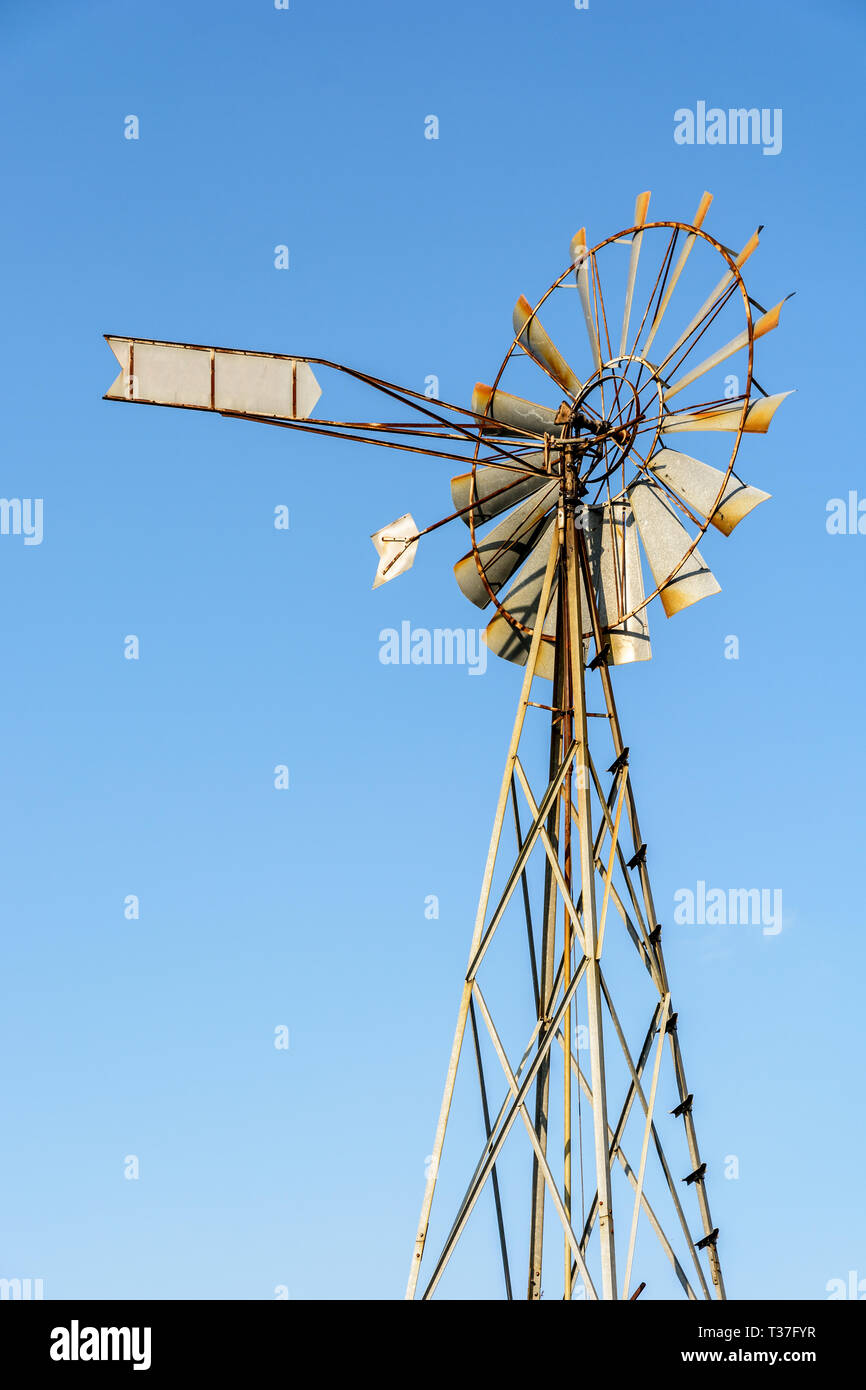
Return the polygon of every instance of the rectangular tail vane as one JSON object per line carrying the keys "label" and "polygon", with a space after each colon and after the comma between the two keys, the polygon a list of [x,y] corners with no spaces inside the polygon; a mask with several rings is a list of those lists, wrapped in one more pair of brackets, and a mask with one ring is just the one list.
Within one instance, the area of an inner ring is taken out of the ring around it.
{"label": "rectangular tail vane", "polygon": [[280,419],[309,419],[322,391],[309,364],[291,357],[186,344],[106,336],[106,340],[121,368],[104,399],[198,409]]}

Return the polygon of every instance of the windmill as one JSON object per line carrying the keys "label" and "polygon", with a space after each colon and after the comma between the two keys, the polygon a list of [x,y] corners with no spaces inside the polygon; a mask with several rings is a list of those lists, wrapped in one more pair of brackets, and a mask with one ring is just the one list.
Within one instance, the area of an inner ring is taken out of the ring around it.
{"label": "windmill", "polygon": [[[648,221],[649,193],[642,193],[631,226],[591,246],[584,229],[573,238],[568,266],[534,306],[520,296],[513,311],[513,340],[491,385],[477,384],[469,407],[448,403],[328,360],[106,335],[121,369],[105,399],[195,409],[429,456],[460,465],[451,482],[452,511],[423,528],[407,513],[374,533],[377,587],[411,568],[421,537],[451,522],[464,531],[467,547],[455,566],[456,582],[474,605],[493,611],[484,636],[491,651],[522,668],[522,684],[502,777],[406,1295],[432,1297],[490,1193],[482,1255],[497,1245],[505,1296],[514,1297],[515,1256],[524,1259],[530,1300],[556,1289],[566,1300],[666,1297],[670,1288],[692,1299],[726,1297],[696,1125],[700,1102],[688,1088],[678,1006],[667,973],[630,765],[613,694],[612,669],[651,657],[648,607],[656,597],[667,618],[720,590],[698,547],[710,526],[725,536],[768,495],[742,481],[733,469],[744,434],[765,433],[784,395],[768,395],[754,376],[754,344],[777,326],[783,301],[766,310],[748,295],[741,270],[758,247],[760,227],[737,253],[704,230],[712,196],[704,193],[692,222]],[[476,1166],[446,1196],[446,1224],[432,1241],[431,1218],[455,1092],[473,1068],[481,1112]],[[386,399],[387,419],[313,417],[321,392],[319,378]],[[524,953],[517,975],[502,972],[516,941]],[[700,459],[677,448],[682,434],[697,437]],[[499,1109],[491,1104],[491,1061],[499,1080]],[[556,1219],[561,1245],[549,1239],[550,1215]],[[493,1006],[486,976],[503,997]],[[537,769],[539,734],[547,753]],[[570,344],[567,360],[553,339]]]}

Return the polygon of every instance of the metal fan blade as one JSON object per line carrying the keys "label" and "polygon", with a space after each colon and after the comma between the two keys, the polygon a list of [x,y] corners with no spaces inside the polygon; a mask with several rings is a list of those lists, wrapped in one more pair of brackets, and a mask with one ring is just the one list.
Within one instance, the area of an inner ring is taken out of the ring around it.
{"label": "metal fan blade", "polygon": [[[632,239],[620,348],[620,357],[625,356],[627,349],[627,339],[642,238],[642,232],[637,231]],[[645,222],[651,194],[647,191],[638,195],[635,206],[634,223],[635,227],[642,227]]]}
{"label": "metal fan blade", "polygon": [[[696,236],[693,231],[688,236],[681,251],[676,264],[669,278],[666,290],[657,309],[646,341],[641,351],[641,355],[646,358],[647,354],[660,325],[669,302],[696,240]],[[705,190],[692,224],[696,228],[701,228],[712,201],[712,195]]]}
{"label": "metal fan blade", "polygon": [[576,283],[582,306],[594,364],[596,371],[601,373],[602,365],[597,329],[591,303],[590,292],[591,261],[587,249],[585,227],[576,234],[571,243],[571,258],[576,267]]}
{"label": "metal fan blade", "polygon": [[[701,411],[689,411],[666,415],[661,428],[661,434],[694,431],[737,431],[742,413],[743,401],[735,401],[730,404]],[[773,417],[780,404],[792,392],[788,391],[774,395],[760,398],[749,406],[743,428],[745,433],[766,433]]]}
{"label": "metal fan blade", "polygon": [[[523,563],[535,546],[547,525],[546,514],[559,493],[559,480],[549,484],[538,496],[531,497],[521,504],[481,540],[476,540],[479,557],[490,589],[495,593],[500,589]],[[478,569],[475,552],[471,551],[454,566],[456,579],[464,594],[481,609],[490,603],[490,595]]]}
{"label": "metal fan blade", "polygon": [[[680,347],[714,306],[722,293],[728,288],[735,278],[733,270],[729,270],[721,279],[665,358],[662,367],[672,358]],[[759,244],[759,228],[749,240],[743,249],[735,259],[735,264],[738,269],[747,261]]]}
{"label": "metal fan blade", "polygon": [[283,419],[309,419],[322,391],[308,363],[287,356],[156,341],[118,338],[106,335],[106,340],[122,369],[104,398]]}
{"label": "metal fan blade", "polygon": [[418,528],[411,514],[407,513],[372,535],[371,539],[380,557],[373,585],[374,589],[403,573],[410,569],[414,561],[419,539]]}
{"label": "metal fan blade", "polygon": [[555,420],[557,412],[551,408],[539,405],[478,382],[473,391],[471,409],[476,415],[488,417],[481,424],[483,433],[512,433],[560,436],[565,426]]}
{"label": "metal fan blade", "polygon": [[[484,640],[493,653],[520,666],[526,666],[531,646],[531,638],[513,628],[501,614],[497,613],[485,629]],[[555,651],[553,643],[542,642],[539,647],[535,673],[551,681],[554,675]],[[548,613],[548,621],[545,625],[545,635],[554,636],[559,596],[554,595]]]}
{"label": "metal fan blade", "polygon": [[655,583],[660,586],[660,596],[665,613],[669,617],[705,597],[720,591],[720,586],[696,549],[684,560],[691,538],[657,485],[641,478],[628,489],[636,521]]}
{"label": "metal fan blade", "polygon": [[513,311],[513,326],[518,341],[525,351],[544,367],[562,389],[575,398],[584,389],[582,383],[566,362],[540,322],[533,314],[531,306],[525,296],[520,296]]}
{"label": "metal fan blade", "polygon": [[[672,384],[663,394],[663,400],[666,402],[679,392],[738,351],[747,347],[749,339],[748,329],[744,329],[741,333]],[[786,301],[783,300],[760,317],[753,325],[753,339],[756,341],[778,325],[781,309]]]}
{"label": "metal fan blade", "polygon": [[[555,521],[553,517],[544,531],[530,559],[502,599],[503,604],[516,620],[532,631],[538,619],[538,611]],[[501,613],[497,612],[485,630],[485,641],[494,654],[520,665],[526,665],[531,644],[531,636],[516,630]],[[549,679],[553,678],[554,658],[554,647],[552,643],[542,642],[539,649],[536,673]],[[555,638],[558,600],[555,575],[543,630],[546,635]]]}
{"label": "metal fan blade", "polygon": [[[514,467],[507,467],[478,465],[475,469],[474,496],[472,472],[455,476],[451,481],[451,494],[455,509],[460,512],[466,525],[470,526],[470,518],[478,526],[545,486],[549,480],[548,475],[520,470],[517,459]],[[541,452],[526,455],[524,461],[531,467],[538,469],[543,468],[544,456]]]}
{"label": "metal fan blade", "polygon": [[650,659],[651,653],[646,608],[622,622],[621,616],[644,600],[644,591],[637,530],[632,508],[626,500],[587,509],[589,523],[586,534],[591,581],[596,598],[600,623],[610,644],[612,664],[621,664]]}
{"label": "metal fan blade", "polygon": [[[648,460],[648,468],[697,513],[710,519],[712,525],[727,536],[739,522],[770,495],[746,484],[732,471],[725,484],[725,473],[687,455],[671,450],[661,450]],[[715,510],[713,508],[717,498],[721,498]]]}

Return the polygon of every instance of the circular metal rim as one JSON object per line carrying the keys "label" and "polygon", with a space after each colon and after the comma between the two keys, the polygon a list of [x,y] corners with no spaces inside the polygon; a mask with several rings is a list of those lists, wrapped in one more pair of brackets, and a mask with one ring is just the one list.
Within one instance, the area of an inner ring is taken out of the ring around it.
{"label": "circular metal rim", "polygon": [[[703,229],[692,224],[676,221],[655,221],[627,227],[596,244],[580,259],[593,261],[604,248],[636,233],[664,229],[700,238],[715,250],[725,261],[743,300],[748,335],[746,385],[741,413],[727,467],[711,512],[715,512],[727,486],[738,453],[751,400],[754,351],[754,327],[749,296],[740,270],[728,249]],[[497,611],[515,631],[526,637],[532,637],[533,628],[527,627],[511,614],[499,600],[489,584],[478,551],[474,513],[471,509],[468,514],[473,557],[482,582]],[[671,573],[626,614],[620,615],[615,626],[621,626],[646,608],[674,578],[697,547],[712,522],[707,517],[700,526],[696,537]],[[531,322],[549,297],[575,269],[579,262],[573,260],[552,283],[532,309],[527,323]],[[531,357],[520,345],[519,340],[526,325],[514,338],[492,384],[492,392],[496,391],[512,355],[518,352]],[[471,469],[470,503],[475,500],[475,477],[478,466],[488,466],[477,457],[485,439],[483,427],[479,425]],[[601,372],[595,371],[585,384],[585,388],[602,376],[608,364],[602,363]],[[542,633],[542,641],[554,645],[556,640],[554,636]],[[653,449],[661,431],[660,424],[653,440]],[[641,465],[640,470],[646,472],[646,465]],[[616,357],[612,362],[624,360]],[[489,416],[489,403],[485,414]]]}

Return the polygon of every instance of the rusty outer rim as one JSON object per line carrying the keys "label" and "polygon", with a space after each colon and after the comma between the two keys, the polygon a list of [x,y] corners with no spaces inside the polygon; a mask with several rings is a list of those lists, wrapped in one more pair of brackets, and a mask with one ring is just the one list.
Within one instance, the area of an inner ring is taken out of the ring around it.
{"label": "rusty outer rim", "polygon": [[[733,256],[717,239],[694,225],[677,221],[657,221],[628,227],[597,243],[582,259],[593,262],[604,248],[636,233],[659,229],[667,229],[701,238],[722,257],[740,290],[744,305],[748,335],[747,379],[741,414],[727,468],[711,511],[713,515],[724,493],[738,453],[748,411],[752,404],[751,391],[753,378],[754,332],[750,301],[743,278]],[[699,544],[711,523],[706,517],[693,541],[669,575],[638,604],[626,613],[619,616],[616,623],[605,627],[604,632],[620,626],[645,609],[673,579]],[[473,507],[468,513],[473,556],[480,577],[496,609],[516,632],[530,639],[534,629],[525,626],[500,602],[490,586],[479,556]],[[475,480],[477,468],[489,466],[478,456],[486,438],[480,425],[473,455],[471,474],[470,503],[476,500]],[[518,340],[526,329],[526,325],[516,334],[492,384],[492,393],[497,390],[508,363],[516,353],[525,353]],[[576,268],[574,260],[554,281],[532,309],[527,324],[535,317],[549,297]],[[595,371],[584,385],[585,392],[596,379],[600,380],[609,364],[603,364],[601,372]],[[661,432],[661,420],[647,456],[648,461]],[[542,641],[555,646],[556,637],[542,632]],[[638,473],[647,474],[646,465],[636,465]],[[489,403],[485,415],[492,419]],[[626,359],[613,358],[612,362]]]}

